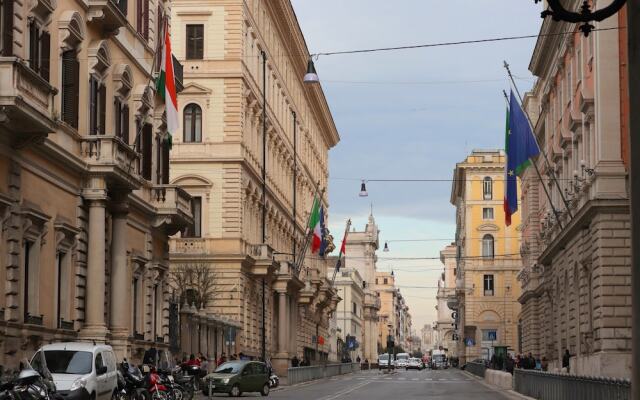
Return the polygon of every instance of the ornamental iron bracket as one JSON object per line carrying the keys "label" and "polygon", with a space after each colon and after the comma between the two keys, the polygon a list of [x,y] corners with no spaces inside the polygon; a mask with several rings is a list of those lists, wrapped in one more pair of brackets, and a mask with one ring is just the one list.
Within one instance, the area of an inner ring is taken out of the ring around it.
{"label": "ornamental iron bracket", "polygon": [[[619,11],[625,4],[627,0],[613,0],[608,6],[592,11],[590,1],[584,0],[579,12],[568,11],[561,3],[561,0],[548,0],[548,9],[541,13],[542,19],[550,15],[554,21],[564,21],[574,23],[583,23],[579,28],[586,38],[595,27],[590,22],[595,21],[599,22],[610,17]],[[543,0],[533,0],[536,4]]]}

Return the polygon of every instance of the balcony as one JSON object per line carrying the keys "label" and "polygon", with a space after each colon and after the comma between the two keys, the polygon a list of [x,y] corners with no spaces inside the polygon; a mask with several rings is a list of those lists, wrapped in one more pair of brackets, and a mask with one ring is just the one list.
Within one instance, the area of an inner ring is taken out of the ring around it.
{"label": "balcony", "polygon": [[48,82],[31,69],[21,60],[15,57],[0,57],[0,127],[8,132],[12,146],[21,147],[28,143],[38,142],[43,140],[51,132],[55,131],[56,123],[52,112],[54,95],[58,92]]}
{"label": "balcony", "polygon": [[174,185],[160,185],[152,187],[152,196],[151,203],[157,208],[156,216],[156,220],[154,224],[157,227],[164,226],[168,235],[172,235],[178,232],[180,229],[193,223],[193,218],[191,210],[191,197],[188,193],[178,186]]}
{"label": "balcony", "polygon": [[142,186],[143,179],[140,175],[138,158],[140,157],[133,149],[133,148],[120,139],[114,136],[88,136],[81,139],[81,155],[87,164],[90,173],[104,176],[110,188],[120,188],[132,190],[137,189]]}
{"label": "balcony", "polygon": [[274,250],[268,244],[257,244],[249,247],[249,254],[254,260],[254,261],[250,268],[250,272],[256,277],[266,277],[274,273],[277,267],[274,257]]}
{"label": "balcony", "polygon": [[188,254],[203,255],[212,253],[214,249],[213,240],[204,238],[177,238],[171,239],[170,246],[170,252],[173,254]]}
{"label": "balcony", "polygon": [[118,29],[127,25],[127,10],[128,4],[127,0],[87,0],[89,8],[88,13],[88,21],[109,34],[116,34]]}

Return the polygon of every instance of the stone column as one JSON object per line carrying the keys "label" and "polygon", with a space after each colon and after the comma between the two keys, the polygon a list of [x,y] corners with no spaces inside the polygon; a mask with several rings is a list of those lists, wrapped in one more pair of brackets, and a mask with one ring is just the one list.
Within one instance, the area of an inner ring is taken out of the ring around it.
{"label": "stone column", "polygon": [[276,282],[274,289],[275,289],[278,296],[278,333],[277,350],[275,356],[272,361],[273,366],[279,376],[284,377],[288,376],[289,358],[288,346],[289,340],[288,308],[287,285],[286,281]]}
{"label": "stone column", "polygon": [[85,289],[85,319],[83,328],[81,332],[81,337],[87,340],[93,340],[101,342],[105,341],[107,330],[104,318],[105,309],[104,305],[105,281],[105,227],[106,189],[92,189],[90,193],[86,193],[84,197],[89,201],[88,251],[87,256],[87,273]]}
{"label": "stone column", "polygon": [[124,194],[115,205],[112,209],[111,274],[110,297],[110,328],[112,335],[111,343],[118,359],[128,357],[127,347],[129,332],[128,328],[130,312],[130,291],[131,283],[128,277],[127,258],[126,246],[127,242],[127,225],[128,205],[126,201],[127,194]]}

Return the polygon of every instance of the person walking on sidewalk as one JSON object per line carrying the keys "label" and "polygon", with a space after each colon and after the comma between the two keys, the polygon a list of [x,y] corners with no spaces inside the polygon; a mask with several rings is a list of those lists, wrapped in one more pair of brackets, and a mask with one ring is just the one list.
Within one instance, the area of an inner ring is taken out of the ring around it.
{"label": "person walking on sidewalk", "polygon": [[565,353],[562,359],[562,367],[563,369],[566,368],[566,372],[569,373],[570,371],[570,353],[568,349],[565,349]]}

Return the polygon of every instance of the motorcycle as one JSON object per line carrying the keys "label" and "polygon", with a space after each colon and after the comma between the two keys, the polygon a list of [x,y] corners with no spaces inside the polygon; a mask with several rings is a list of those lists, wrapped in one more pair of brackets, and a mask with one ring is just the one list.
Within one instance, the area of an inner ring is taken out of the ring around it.
{"label": "motorcycle", "polygon": [[193,377],[193,389],[195,393],[200,390],[202,380],[206,374],[206,371],[201,368],[200,366],[196,365],[191,365],[187,363],[180,364],[181,371],[185,374]]}
{"label": "motorcycle", "polygon": [[269,380],[269,386],[270,388],[274,388],[278,387],[279,383],[279,378],[273,371],[270,375]]}
{"label": "motorcycle", "polygon": [[144,377],[137,367],[128,363],[125,358],[118,366],[117,372],[118,374],[118,389],[116,394],[117,400],[146,400],[149,394],[145,387]]}
{"label": "motorcycle", "polygon": [[168,388],[163,384],[160,376],[157,371],[154,367],[149,368],[148,366],[143,367],[149,370],[145,378],[145,386],[150,394],[152,400],[169,400]]}
{"label": "motorcycle", "polygon": [[193,389],[193,377],[189,376],[183,377],[178,374],[180,368],[176,368],[172,371],[159,369],[157,371],[160,378],[160,383],[166,387],[169,400],[191,400],[194,394]]}
{"label": "motorcycle", "polygon": [[21,369],[17,376],[9,377],[3,377],[5,382],[0,385],[0,400],[46,400],[59,399],[55,392],[55,386],[53,382],[42,377],[37,371],[33,369],[28,361],[25,360],[21,362]]}

